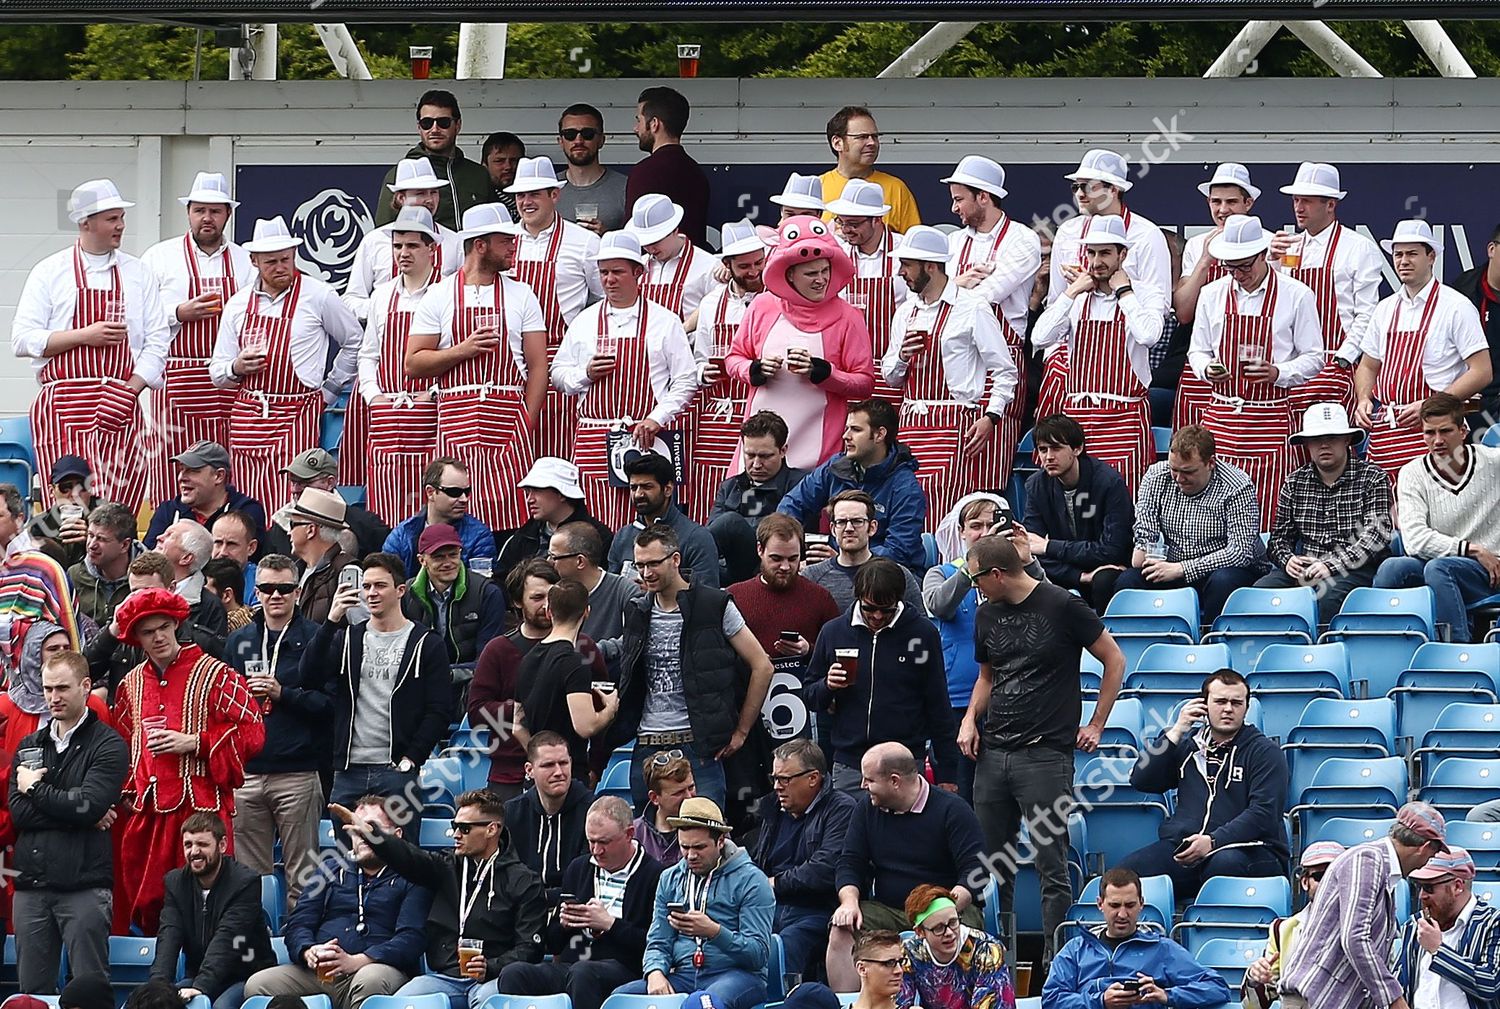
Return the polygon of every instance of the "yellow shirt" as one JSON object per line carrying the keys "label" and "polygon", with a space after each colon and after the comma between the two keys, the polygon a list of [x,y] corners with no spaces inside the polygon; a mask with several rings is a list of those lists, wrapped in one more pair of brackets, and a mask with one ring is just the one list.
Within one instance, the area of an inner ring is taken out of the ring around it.
{"label": "yellow shirt", "polygon": [[[885,201],[892,209],[884,219],[889,228],[898,233],[903,233],[922,222],[915,199],[904,182],[892,175],[876,170],[866,180],[881,186]],[[825,204],[838,199],[849,180],[835,168],[821,175],[822,191]],[[831,219],[832,214],[824,213],[824,219]]]}

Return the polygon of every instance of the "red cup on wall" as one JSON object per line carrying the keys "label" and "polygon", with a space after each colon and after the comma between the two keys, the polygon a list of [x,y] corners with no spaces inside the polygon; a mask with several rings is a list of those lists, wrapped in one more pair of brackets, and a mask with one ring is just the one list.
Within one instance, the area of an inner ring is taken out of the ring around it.
{"label": "red cup on wall", "polygon": [[430,78],[431,61],[434,47],[428,46],[410,46],[409,50],[412,79],[426,79]]}
{"label": "red cup on wall", "polygon": [[697,78],[701,51],[701,44],[679,44],[677,48],[679,73],[679,78]]}

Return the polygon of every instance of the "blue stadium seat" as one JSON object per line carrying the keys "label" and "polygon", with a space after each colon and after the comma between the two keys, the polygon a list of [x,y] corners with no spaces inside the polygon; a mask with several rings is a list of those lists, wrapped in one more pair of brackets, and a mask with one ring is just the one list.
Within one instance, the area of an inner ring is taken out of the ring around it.
{"label": "blue stadium seat", "polygon": [[1500,425],[1491,425],[1485,429],[1481,441],[1482,445],[1490,447],[1500,447]]}
{"label": "blue stadium seat", "polygon": [[1500,759],[1489,759],[1449,756],[1437,762],[1419,790],[1419,798],[1435,806],[1449,818],[1460,818],[1476,805],[1500,796]]}
{"label": "blue stadium seat", "polygon": [[624,798],[627,802],[631,800],[630,773],[631,765],[630,760],[616,761],[612,759],[596,787],[596,796],[615,795]]}
{"label": "blue stadium seat", "polygon": [[1082,697],[1087,700],[1096,700],[1102,683],[1103,664],[1088,651],[1081,651],[1080,656],[1080,686]]}
{"label": "blue stadium seat", "polygon": [[1293,894],[1287,877],[1251,877],[1217,876],[1205,881],[1198,895],[1185,910],[1180,921],[1172,930],[1172,935],[1192,952],[1211,937],[1254,939],[1265,937],[1267,926],[1276,918],[1291,915]]}
{"label": "blue stadium seat", "polygon": [[1090,853],[1101,856],[1106,866],[1114,866],[1126,855],[1158,840],[1158,828],[1168,815],[1168,807],[1163,796],[1139,791],[1130,785],[1130,774],[1136,762],[1133,757],[1096,756],[1090,759],[1075,779],[1074,794],[1082,807]]}
{"label": "blue stadium seat", "polygon": [[1283,746],[1291,775],[1289,795],[1294,798],[1311,782],[1311,776],[1322,761],[1330,757],[1386,757],[1396,753],[1395,703],[1387,698],[1356,700],[1318,698],[1308,702],[1298,725],[1291,729]]}
{"label": "blue stadium seat", "polygon": [[1314,771],[1310,785],[1293,795],[1292,819],[1299,827],[1299,838],[1319,837],[1323,824],[1336,816],[1363,818],[1394,816],[1407,797],[1409,779],[1405,760],[1400,757],[1369,758],[1328,758]]}
{"label": "blue stadium seat", "polygon": [[1435,726],[1437,717],[1449,703],[1495,704],[1500,690],[1500,643],[1476,644],[1457,644],[1430,642],[1419,647],[1408,669],[1402,672],[1388,695],[1396,701],[1399,736],[1419,741]]}
{"label": "blue stadium seat", "polygon": [[331,819],[320,819],[318,829],[318,840],[319,848],[323,850],[331,850],[337,847],[347,847],[345,841],[347,836],[343,833],[342,829],[336,827]]}
{"label": "blue stadium seat", "polygon": [[33,493],[33,479],[35,471],[30,463],[24,460],[0,457],[0,482],[12,484],[20,493],[23,499],[23,514],[29,514]]}
{"label": "blue stadium seat", "polygon": [[275,872],[261,875],[261,902],[268,926],[272,935],[280,935],[283,916],[285,912],[287,897],[287,889],[284,879]]}
{"label": "blue stadium seat", "polygon": [[1222,612],[1202,639],[1204,643],[1221,642],[1230,646],[1230,666],[1243,674],[1250,672],[1262,650],[1273,644],[1312,645],[1316,639],[1318,628],[1317,600],[1312,587],[1273,589],[1243,587],[1231,593]]}
{"label": "blue stadium seat", "polygon": [[1438,638],[1431,588],[1421,587],[1412,589],[1357,588],[1351,591],[1319,642],[1343,641],[1349,649],[1350,669],[1359,671],[1353,683],[1364,683],[1363,697],[1384,697],[1395,684],[1400,673],[1407,668],[1420,645]]}
{"label": "blue stadium seat", "polygon": [[451,835],[451,828],[448,820],[428,818],[424,818],[420,821],[419,832],[419,846],[424,849],[431,850],[450,850],[453,846],[453,839]]}
{"label": "blue stadium seat", "polygon": [[[1104,730],[1101,734],[1098,750],[1101,755],[1136,756],[1147,740],[1147,728],[1144,723],[1144,708],[1137,698],[1118,699],[1112,708]],[[1084,701],[1082,707],[1082,723],[1086,724],[1091,720],[1096,704],[1091,701]],[[1081,771],[1089,756],[1081,751],[1076,751],[1075,768]]]}
{"label": "blue stadium seat", "polygon": [[1447,706],[1441,711],[1433,728],[1424,734],[1412,755],[1419,781],[1426,781],[1434,762],[1447,756],[1458,755],[1490,756],[1500,751],[1500,704],[1477,704],[1455,703]]}
{"label": "blue stadium seat", "polygon": [[923,532],[922,541],[924,551],[926,566],[930,568],[938,566],[942,561],[935,534]]}
{"label": "blue stadium seat", "polygon": [[1489,822],[1472,822],[1464,820],[1448,820],[1446,838],[1448,844],[1465,848],[1473,858],[1479,870],[1491,871],[1500,870],[1500,824]]}
{"label": "blue stadium seat", "polygon": [[686,993],[662,996],[617,994],[608,995],[600,1009],[680,1009],[686,998]]}
{"label": "blue stadium seat", "polygon": [[1198,636],[1200,613],[1198,595],[1190,588],[1164,590],[1128,589],[1117,592],[1110,600],[1102,620],[1125,654],[1127,674],[1133,669],[1148,646],[1154,643],[1195,644]]}
{"label": "blue stadium seat", "polygon": [[1189,645],[1156,643],[1146,647],[1134,669],[1126,672],[1120,696],[1138,698],[1143,704],[1143,723],[1149,736],[1155,736],[1154,728],[1170,726],[1171,711],[1181,700],[1198,697],[1204,678],[1215,671],[1229,665],[1230,651],[1225,644]]}
{"label": "blue stadium seat", "polygon": [[786,997],[785,982],[786,966],[784,945],[780,936],[774,932],[771,936],[771,943],[768,966],[767,996],[768,1002],[782,1000]]}
{"label": "blue stadium seat", "polygon": [[[332,1002],[329,996],[325,994],[299,996],[307,1009],[332,1009]],[[247,998],[242,1004],[241,1009],[267,1009],[271,996],[260,995]]]}
{"label": "blue stadium seat", "polygon": [[[1013,905],[1016,931],[1039,934],[1043,931],[1041,916],[1041,893],[1040,880],[1030,843],[1028,826],[1023,819],[1017,849],[1019,856],[1015,879]],[[1069,838],[1068,873],[1073,892],[1079,892],[1084,884],[1088,849],[1087,828],[1081,813],[1075,809],[1068,818]],[[985,890],[985,915],[986,931],[1009,942],[1013,938],[1001,934],[1000,907],[998,881],[992,877]]]}
{"label": "blue stadium seat", "polygon": [[1204,967],[1218,971],[1233,991],[1239,990],[1249,965],[1261,956],[1265,947],[1265,938],[1255,939],[1214,938],[1206,940],[1196,953],[1195,958]]}
{"label": "blue stadium seat", "polygon": [[1334,817],[1323,822],[1315,836],[1303,839],[1303,848],[1312,841],[1334,841],[1346,847],[1350,847],[1385,837],[1396,821],[1393,817],[1381,820],[1341,817]]}
{"label": "blue stadium seat", "polygon": [[[108,940],[108,950],[111,984],[116,996],[117,1004],[133,988],[149,980],[151,967],[155,957],[157,941],[155,937],[112,936]],[[7,960],[11,954],[14,936],[7,936]]]}
{"label": "blue stadium seat", "polygon": [[1168,455],[1172,433],[1172,429],[1168,427],[1153,427],[1152,430],[1154,450],[1157,458],[1162,459]]}
{"label": "blue stadium seat", "polygon": [[[440,993],[403,996],[395,995],[375,995],[366,997],[361,1004],[361,1009],[367,1004],[373,1009],[451,1009],[447,996]],[[566,995],[538,996],[514,996],[496,995],[484,1003],[484,1009],[503,1009],[503,1003],[496,1005],[501,999],[509,999],[523,1009],[570,1009],[571,1003]]]}
{"label": "blue stadium seat", "polygon": [[1340,698],[1349,696],[1349,675],[1347,653],[1341,642],[1332,644],[1303,646],[1279,644],[1268,645],[1257,659],[1254,670],[1246,674],[1252,696],[1260,700],[1263,712],[1263,732],[1281,741],[1299,723],[1307,702],[1316,698]]}
{"label": "blue stadium seat", "polygon": [[276,957],[278,965],[289,965],[291,962],[290,953],[284,936],[273,936],[271,939],[272,950]]}
{"label": "blue stadium seat", "polygon": [[319,447],[336,455],[338,451],[345,421],[345,414],[343,410],[336,408],[328,408],[321,414]]}
{"label": "blue stadium seat", "polygon": [[426,810],[425,816],[435,818],[446,816],[451,819],[454,812],[454,797],[463,791],[465,780],[464,763],[461,757],[453,756],[430,757],[423,763],[419,771],[419,786]]}
{"label": "blue stadium seat", "polygon": [[487,726],[470,727],[466,721],[451,735],[447,749],[459,749],[466,750],[477,749],[488,753],[491,740],[491,732]]}
{"label": "blue stadium seat", "polygon": [[25,460],[34,472],[38,464],[29,415],[23,414],[19,416],[0,418],[0,458]]}
{"label": "blue stadium seat", "polygon": [[359,485],[337,485],[337,491],[347,505],[357,505],[362,506],[366,504],[368,495],[366,487]]}

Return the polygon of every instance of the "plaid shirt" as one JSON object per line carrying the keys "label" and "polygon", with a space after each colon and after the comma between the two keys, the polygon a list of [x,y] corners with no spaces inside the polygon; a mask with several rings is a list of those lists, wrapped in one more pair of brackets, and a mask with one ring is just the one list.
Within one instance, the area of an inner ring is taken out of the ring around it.
{"label": "plaid shirt", "polygon": [[1292,555],[1310,556],[1326,563],[1335,576],[1376,563],[1385,558],[1394,532],[1391,519],[1392,497],[1390,482],[1381,468],[1361,459],[1351,458],[1343,474],[1329,487],[1311,462],[1293,471],[1279,491],[1277,517],[1270,534],[1269,553],[1275,563],[1283,569]]}
{"label": "plaid shirt", "polygon": [[1160,532],[1167,545],[1167,560],[1183,564],[1184,580],[1192,582],[1224,567],[1254,567],[1263,563],[1263,548],[1259,535],[1259,511],[1254,487],[1245,471],[1223,461],[1214,461],[1208,485],[1196,495],[1185,495],[1172,478],[1168,462],[1162,461],[1149,466],[1138,491],[1134,546],[1146,551]]}

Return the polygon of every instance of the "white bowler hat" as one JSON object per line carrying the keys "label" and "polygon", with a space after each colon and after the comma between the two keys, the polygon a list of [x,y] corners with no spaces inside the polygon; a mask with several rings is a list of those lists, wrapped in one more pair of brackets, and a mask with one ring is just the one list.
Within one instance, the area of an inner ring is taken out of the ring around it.
{"label": "white bowler hat", "polygon": [[989,193],[999,198],[1005,198],[1008,191],[1004,188],[1005,174],[1003,167],[991,159],[980,156],[971,155],[961,159],[952,174],[940,181],[946,184],[960,184]]}
{"label": "white bowler hat", "polygon": [[781,193],[770,197],[771,202],[780,206],[796,209],[812,210],[820,212],[826,209],[823,197],[821,177],[813,175],[801,175],[793,172],[789,177]]}
{"label": "white bowler hat", "polygon": [[891,206],[886,203],[882,188],[879,184],[860,179],[850,179],[838,198],[827,203],[826,210],[832,214],[853,217],[882,217],[891,211]]}
{"label": "white bowler hat", "polygon": [[1219,261],[1238,261],[1264,252],[1270,247],[1271,237],[1263,228],[1258,216],[1232,215],[1227,219],[1221,234],[1208,244],[1208,254]]}
{"label": "white bowler hat", "polygon": [[946,263],[950,257],[947,235],[935,227],[919,225],[908,230],[890,254],[891,259]]}
{"label": "white bowler hat", "polygon": [[1127,178],[1128,167],[1125,158],[1118,153],[1105,149],[1091,149],[1085,153],[1076,171],[1064,177],[1071,181],[1096,180],[1112,184],[1122,191],[1128,191],[1133,185]]}
{"label": "white bowler hat", "polygon": [[1090,217],[1087,233],[1080,238],[1080,244],[1088,246],[1099,245],[1115,245],[1128,246],[1125,222],[1121,216],[1110,214]]}
{"label": "white bowler hat", "polygon": [[1442,251],[1443,245],[1434,235],[1430,225],[1426,220],[1412,219],[1398,222],[1392,238],[1379,243],[1388,255],[1393,252],[1393,245],[1408,243],[1420,243],[1426,245],[1435,252]]}
{"label": "white bowler hat", "polygon": [[130,208],[136,204],[122,198],[115,184],[109,179],[99,179],[85,182],[75,188],[70,196],[68,204],[68,216],[73,223],[80,223],[88,217],[109,210]]}
{"label": "white bowler hat", "polygon": [[665,239],[677,230],[684,216],[684,210],[663,194],[647,194],[640,197],[634,204],[629,222],[626,227],[637,239],[642,246],[650,245]]}
{"label": "white bowler hat", "polygon": [[440,189],[448,184],[447,180],[437,176],[429,158],[402,159],[397,165],[395,181],[386,187],[391,191]]}
{"label": "white bowler hat", "polygon": [[475,205],[464,212],[462,221],[463,227],[460,238],[464,241],[475,238],[498,234],[515,236],[519,234],[521,229],[513,220],[508,209],[502,204],[495,202]]}
{"label": "white bowler hat", "polygon": [[558,179],[556,169],[546,155],[533,158],[523,158],[519,161],[513,183],[504,189],[505,193],[514,194],[560,188],[567,183]]}
{"label": "white bowler hat", "polygon": [[725,258],[766,250],[767,246],[750,220],[746,219],[738,222],[725,223],[721,229],[722,248],[720,255]]}
{"label": "white bowler hat", "polygon": [[585,496],[579,484],[579,470],[575,464],[565,459],[545,456],[536,459],[527,473],[518,483],[520,488],[543,489],[552,489],[566,498],[580,500]]}
{"label": "white bowler hat", "polygon": [[291,235],[283,218],[279,215],[270,219],[259,219],[255,222],[252,240],[244,243],[242,247],[249,253],[272,253],[300,247],[301,240]]}
{"label": "white bowler hat", "polygon": [[1238,163],[1224,163],[1217,166],[1213,176],[1209,181],[1199,184],[1198,189],[1203,196],[1208,197],[1212,187],[1219,185],[1231,185],[1239,187],[1247,193],[1252,201],[1260,196],[1261,190],[1251,183],[1249,170],[1243,165]]}
{"label": "white bowler hat", "polygon": [[1332,165],[1323,163],[1303,162],[1298,168],[1294,182],[1289,185],[1280,187],[1280,192],[1286,195],[1327,197],[1342,200],[1347,194],[1340,187],[1340,177],[1338,169]]}
{"label": "white bowler hat", "polygon": [[395,219],[387,230],[391,232],[420,232],[437,242],[440,238],[431,213],[427,208],[415,204],[401,207]]}
{"label": "white bowler hat", "polygon": [[1351,424],[1345,407],[1339,403],[1323,402],[1315,403],[1306,410],[1301,430],[1290,435],[1289,441],[1294,444],[1313,438],[1326,436],[1349,435],[1356,436],[1356,445],[1365,439],[1366,433],[1361,429]]}
{"label": "white bowler hat", "polygon": [[620,230],[606,233],[601,237],[599,248],[592,258],[596,262],[603,262],[609,260],[627,260],[643,266],[646,264],[646,257],[642,250],[641,241],[635,234],[628,230]]}
{"label": "white bowler hat", "polygon": [[230,189],[227,179],[222,173],[198,172],[187,196],[179,197],[179,202],[185,206],[194,202],[223,204],[233,208],[239,205],[230,195]]}

